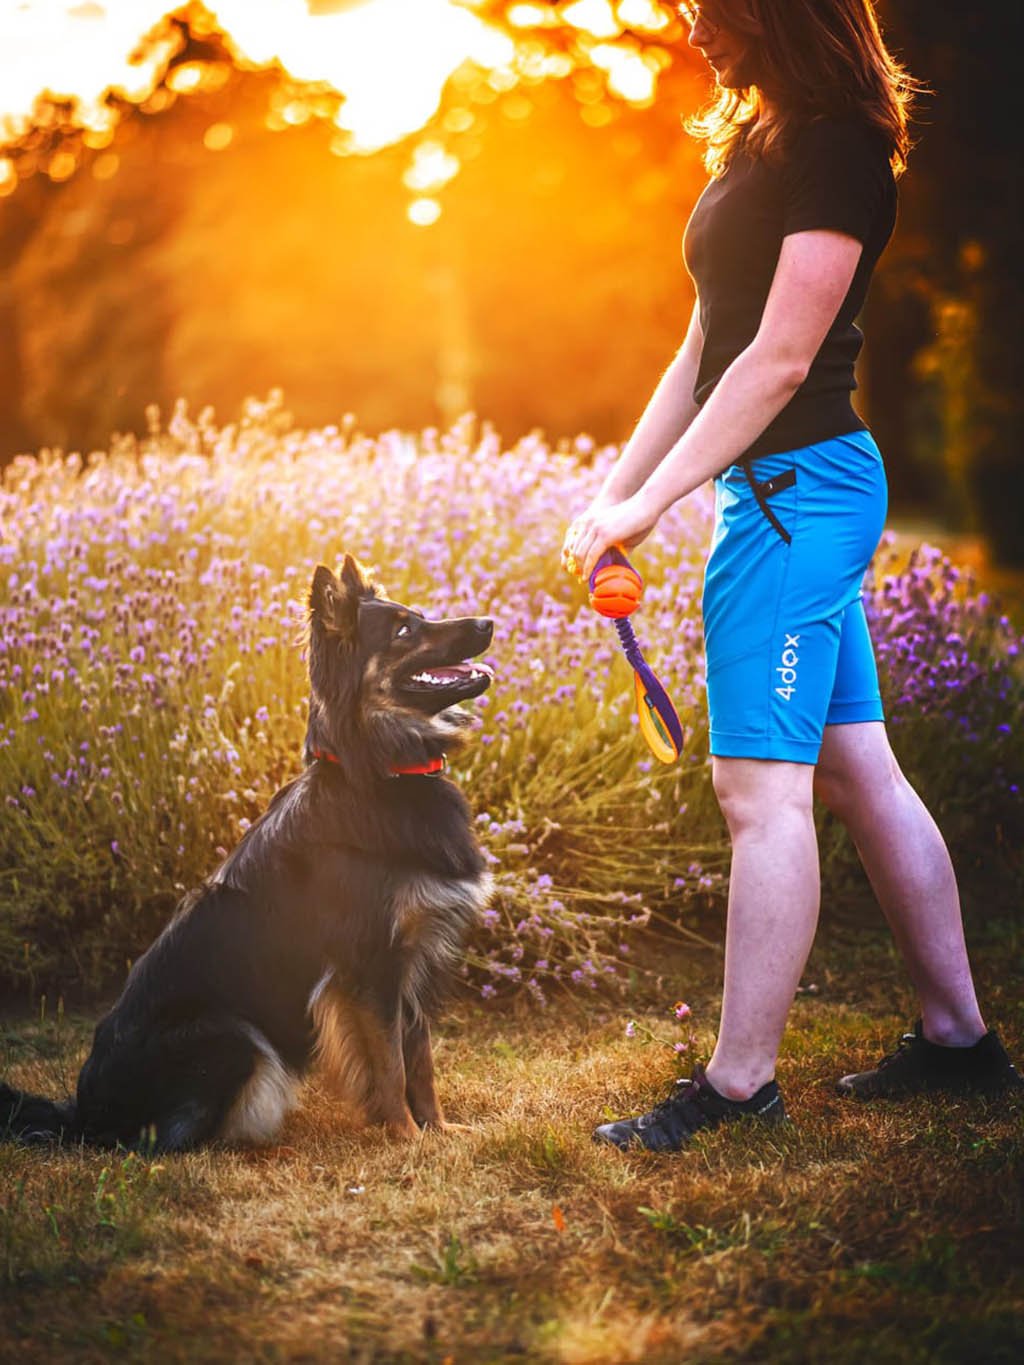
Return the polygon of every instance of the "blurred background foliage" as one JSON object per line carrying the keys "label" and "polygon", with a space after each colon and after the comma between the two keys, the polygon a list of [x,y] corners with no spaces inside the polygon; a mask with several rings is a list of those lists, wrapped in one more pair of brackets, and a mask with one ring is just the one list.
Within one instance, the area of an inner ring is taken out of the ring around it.
{"label": "blurred background foliage", "polygon": [[[112,431],[144,431],[147,402],[169,409],[178,396],[228,415],[248,396],[280,385],[298,422],[319,425],[353,411],[366,431],[445,425],[470,408],[489,418],[509,442],[538,427],[556,438],[586,431],[602,442],[623,440],[682,337],[693,296],[680,256],[681,230],[704,180],[697,149],[679,125],[704,99],[708,82],[671,8],[654,0],[585,0],[585,6],[463,0],[531,56],[514,77],[466,63],[448,79],[436,114],[408,137],[360,156],[338,136],[338,91],[298,82],[278,65],[245,61],[210,11],[190,3],[163,20],[146,40],[155,80],[145,98],[107,97],[108,126],[84,129],[72,100],[41,99],[0,157],[0,460],[37,448],[104,449]],[[867,345],[860,369],[861,405],[886,453],[894,509],[986,537],[997,559],[1024,564],[1024,467],[1021,462],[1022,152],[1014,82],[1024,9],[998,0],[946,7],[927,0],[884,0],[880,8],[891,44],[934,93],[922,102],[918,147],[902,189],[901,219],[866,308]],[[652,95],[617,87],[606,48],[648,63]],[[355,0],[319,0],[311,10],[351,9]],[[614,31],[594,33],[602,6]]]}

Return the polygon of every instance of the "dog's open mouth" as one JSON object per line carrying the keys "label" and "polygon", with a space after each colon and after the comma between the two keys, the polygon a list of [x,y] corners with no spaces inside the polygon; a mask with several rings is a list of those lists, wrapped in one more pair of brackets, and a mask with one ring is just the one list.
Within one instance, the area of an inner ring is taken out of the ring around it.
{"label": "dog's open mouth", "polygon": [[402,683],[402,690],[409,694],[438,696],[443,694],[447,701],[452,702],[471,698],[480,695],[489,687],[494,675],[493,669],[487,664],[475,660],[452,664],[437,664],[424,667],[408,676]]}

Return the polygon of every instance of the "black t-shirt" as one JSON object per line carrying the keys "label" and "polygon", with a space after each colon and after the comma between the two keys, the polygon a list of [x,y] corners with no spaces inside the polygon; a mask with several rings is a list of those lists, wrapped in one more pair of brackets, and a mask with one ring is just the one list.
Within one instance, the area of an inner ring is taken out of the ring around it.
{"label": "black t-shirt", "polygon": [[855,386],[854,366],[864,338],[854,322],[863,305],[873,268],[892,233],[896,215],[896,188],[883,138],[856,120],[819,119],[797,131],[781,162],[753,158],[741,149],[734,154],[724,175],[709,183],[692,213],[684,239],[684,257],[697,289],[704,340],[694,399],[702,405],[732,361],[752,342],[758,330],[785,236],[806,230],[831,228],[857,238],[864,248],[848,293],[800,389],[746,453],[751,457],[793,449],[865,427],[849,400]]}

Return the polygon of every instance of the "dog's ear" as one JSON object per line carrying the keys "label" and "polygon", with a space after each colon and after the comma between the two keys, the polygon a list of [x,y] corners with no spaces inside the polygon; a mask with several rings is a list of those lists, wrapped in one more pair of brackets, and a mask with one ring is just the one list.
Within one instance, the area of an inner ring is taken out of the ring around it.
{"label": "dog's ear", "polygon": [[340,584],[357,602],[360,598],[372,596],[373,590],[360,564],[351,554],[345,553],[340,574]]}
{"label": "dog's ear", "polygon": [[380,598],[388,596],[383,587],[377,582],[371,579],[369,570],[350,554],[345,554],[339,576],[341,584],[358,598],[365,599]]}
{"label": "dog's ear", "polygon": [[354,636],[361,592],[352,590],[350,577],[346,582],[346,575],[351,557],[346,555],[345,570],[340,581],[325,565],[318,565],[314,573],[309,594],[310,617],[317,620],[328,630],[350,639]]}

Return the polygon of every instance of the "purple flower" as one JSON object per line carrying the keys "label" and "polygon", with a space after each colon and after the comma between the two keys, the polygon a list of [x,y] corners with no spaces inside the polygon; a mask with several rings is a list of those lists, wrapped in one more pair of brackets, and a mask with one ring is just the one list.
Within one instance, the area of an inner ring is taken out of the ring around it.
{"label": "purple flower", "polygon": [[[256,403],[242,425],[223,435],[179,411],[139,463],[98,458],[85,480],[74,458],[15,464],[1,491],[5,536],[0,548],[0,696],[9,709],[0,727],[0,760],[10,763],[5,789],[45,770],[42,797],[18,797],[18,822],[66,822],[69,795],[124,817],[151,802],[156,820],[133,821],[132,860],[163,881],[206,874],[213,847],[232,843],[279,777],[296,772],[305,711],[301,662],[291,649],[313,563],[346,547],[378,560],[392,594],[432,615],[494,615],[496,687],[473,707],[479,732],[460,761],[499,896],[478,925],[467,977],[490,999],[500,981],[523,986],[536,1004],[541,976],[589,988],[622,976],[630,929],[648,922],[647,900],[709,894],[719,885],[720,837],[705,818],[709,796],[701,734],[673,773],[651,762],[637,735],[632,691],[610,625],[589,610],[573,584],[551,582],[546,566],[568,508],[587,505],[617,453],[593,448],[582,467],[534,434],[517,443],[511,459],[486,424],[355,442],[351,426],[281,434]],[[887,560],[884,547],[865,593],[888,712],[927,780],[991,830],[1020,805],[1009,776],[1021,763],[1019,640],[1007,618],[934,550],[922,548],[906,563]],[[645,551],[645,627],[669,693],[702,723],[706,675],[695,586],[711,525],[711,501],[701,493],[670,509]],[[628,809],[626,840],[636,843],[636,885],[618,887],[605,852]],[[68,870],[68,895],[95,905],[101,870],[83,858],[80,871]],[[681,849],[679,875],[646,856],[644,831]],[[532,784],[540,773],[547,794],[540,802]],[[236,497],[242,468],[249,500]]]}

